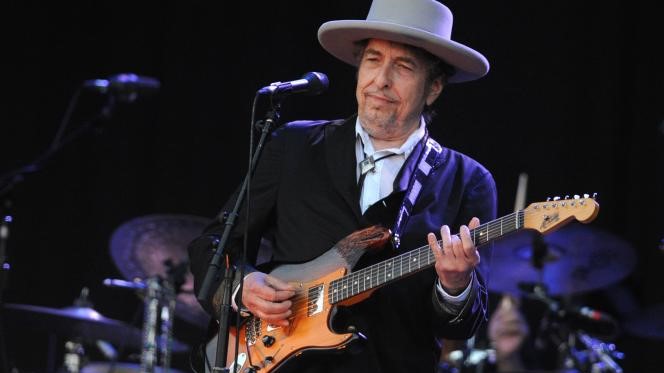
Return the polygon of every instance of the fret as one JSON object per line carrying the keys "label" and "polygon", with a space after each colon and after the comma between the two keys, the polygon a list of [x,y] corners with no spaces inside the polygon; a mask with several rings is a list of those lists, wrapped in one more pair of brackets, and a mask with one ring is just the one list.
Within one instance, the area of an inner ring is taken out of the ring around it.
{"label": "fret", "polygon": [[331,300],[331,303],[335,303],[339,300],[338,299],[336,296],[336,285],[338,282],[337,280],[330,282],[330,288],[329,292]]}
{"label": "fret", "polygon": [[350,279],[351,277],[352,285],[352,295],[360,294],[359,293],[359,281],[358,276],[354,275],[356,274],[351,274]]}
{"label": "fret", "polygon": [[369,267],[369,282],[370,288],[372,288],[377,285],[375,282],[376,277],[375,274],[375,265],[373,265]]}
{"label": "fret", "polygon": [[399,258],[399,277],[403,276],[403,255],[400,255],[396,258]]}
{"label": "fret", "polygon": [[382,270],[382,263],[380,263],[376,265],[376,284],[377,286],[383,284],[382,276],[383,271]]}
{"label": "fret", "polygon": [[377,265],[376,283],[377,285],[384,284],[384,281],[383,276],[384,278],[383,272],[382,263],[381,263]]}
{"label": "fret", "polygon": [[390,260],[386,262],[386,282],[392,281],[391,280],[394,278],[393,273],[394,264],[393,266],[393,260]]}
{"label": "fret", "polygon": [[342,297],[347,298],[348,296],[347,281],[346,277],[343,277],[341,282],[342,292]]}
{"label": "fret", "polygon": [[393,272],[392,274],[393,268],[393,264],[392,260],[390,260],[385,262],[385,281],[386,283],[391,282],[391,281],[393,278]]}
{"label": "fret", "polygon": [[379,275],[380,283],[383,284],[387,282],[387,276],[386,278],[387,269],[385,268],[385,264],[382,263],[378,265],[379,273],[380,271]]}

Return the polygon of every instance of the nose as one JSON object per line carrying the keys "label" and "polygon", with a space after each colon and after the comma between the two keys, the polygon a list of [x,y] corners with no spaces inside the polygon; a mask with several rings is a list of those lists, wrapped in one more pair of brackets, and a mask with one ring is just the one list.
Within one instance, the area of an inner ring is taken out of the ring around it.
{"label": "nose", "polygon": [[374,80],[376,85],[380,88],[389,88],[392,84],[392,69],[390,64],[385,64],[376,71],[376,75]]}

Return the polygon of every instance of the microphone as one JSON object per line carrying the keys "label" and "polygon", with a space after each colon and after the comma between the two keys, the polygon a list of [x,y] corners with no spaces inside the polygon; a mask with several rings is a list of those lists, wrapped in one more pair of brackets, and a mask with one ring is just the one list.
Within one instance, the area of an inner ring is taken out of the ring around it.
{"label": "microphone", "polygon": [[318,95],[327,89],[329,84],[328,78],[325,74],[318,72],[307,72],[301,79],[285,82],[275,82],[260,89],[258,93],[262,95],[269,95],[274,99],[279,99],[293,94],[302,93],[306,95]]}
{"label": "microphone", "polygon": [[567,311],[576,316],[588,320],[598,322],[615,323],[615,319],[607,313],[597,310],[591,308],[586,306],[581,306],[583,307],[579,307],[568,309]]}
{"label": "microphone", "polygon": [[557,316],[563,318],[572,316],[577,319],[600,323],[617,324],[616,320],[610,315],[604,312],[585,306],[564,306],[554,299],[548,296],[548,290],[545,284],[526,282],[519,282],[517,285],[519,289],[528,295],[530,298],[538,300],[546,304],[551,312]]}
{"label": "microphone", "polygon": [[83,81],[83,88],[89,90],[104,94],[116,94],[122,100],[132,102],[140,95],[148,95],[153,94],[159,91],[161,84],[159,80],[155,78],[144,76],[140,76],[133,73],[120,73],[109,77],[108,79],[94,79]]}
{"label": "microphone", "polygon": [[132,282],[119,279],[112,279],[108,278],[103,281],[103,285],[110,287],[115,287],[131,289],[138,290],[144,290],[147,286],[141,281],[134,281]]}

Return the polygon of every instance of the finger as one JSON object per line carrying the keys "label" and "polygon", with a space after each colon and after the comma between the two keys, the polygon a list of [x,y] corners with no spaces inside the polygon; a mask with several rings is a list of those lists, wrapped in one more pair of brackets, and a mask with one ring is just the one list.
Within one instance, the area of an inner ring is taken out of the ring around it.
{"label": "finger", "polygon": [[263,320],[271,324],[279,325],[284,326],[289,326],[288,318],[291,314],[291,311],[276,314],[270,313],[266,313],[259,310],[252,313],[262,320]]}
{"label": "finger", "polygon": [[434,233],[429,233],[427,236],[427,240],[436,261],[440,260],[443,254],[440,246],[438,242],[437,238]]}
{"label": "finger", "polygon": [[292,301],[272,302],[268,300],[262,299],[260,297],[256,297],[254,301],[254,305],[257,310],[266,314],[273,315],[277,315],[284,314],[290,312],[290,308],[292,307]]}
{"label": "finger", "polygon": [[464,257],[469,260],[473,260],[475,255],[476,248],[470,236],[470,232],[468,227],[463,224],[460,228],[460,240],[462,245],[462,249],[461,251]]}
{"label": "finger", "polygon": [[295,289],[291,284],[290,284],[275,277],[268,274],[265,278],[265,282],[273,288],[277,290],[293,291],[294,293]]}
{"label": "finger", "polygon": [[470,229],[474,229],[478,227],[480,224],[480,222],[479,218],[475,217],[473,217],[470,221],[468,225],[468,226]]}
{"label": "finger", "polygon": [[456,256],[453,249],[453,239],[450,233],[450,231],[449,226],[445,225],[443,225],[440,230],[441,234],[442,245],[443,253],[447,255],[451,255],[455,257]]}
{"label": "finger", "polygon": [[263,286],[256,289],[255,293],[261,298],[267,301],[271,302],[275,302],[275,303],[284,301],[293,297],[295,293],[294,291],[280,290],[276,290],[269,286]]}

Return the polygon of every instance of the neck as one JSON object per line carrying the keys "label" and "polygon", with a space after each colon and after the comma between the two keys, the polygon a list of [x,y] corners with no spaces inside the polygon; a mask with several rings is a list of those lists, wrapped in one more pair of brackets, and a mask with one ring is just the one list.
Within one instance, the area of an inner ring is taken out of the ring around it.
{"label": "neck", "polygon": [[398,139],[381,139],[371,136],[370,137],[373,146],[375,151],[391,148],[399,148],[406,140],[410,134]]}
{"label": "neck", "polygon": [[418,121],[407,126],[401,127],[401,126],[389,128],[377,126],[378,127],[362,126],[367,133],[372,143],[372,145],[375,151],[391,148],[398,148],[402,146],[413,133],[419,128],[420,122]]}

